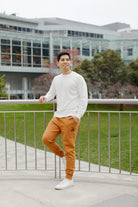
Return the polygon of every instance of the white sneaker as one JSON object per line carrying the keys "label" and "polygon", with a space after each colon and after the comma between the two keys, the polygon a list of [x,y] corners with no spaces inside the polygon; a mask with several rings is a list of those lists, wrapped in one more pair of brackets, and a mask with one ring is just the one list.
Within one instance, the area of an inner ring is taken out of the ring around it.
{"label": "white sneaker", "polygon": [[56,190],[60,190],[71,187],[72,185],[73,187],[73,180],[72,180],[65,178],[64,177],[63,182],[62,180],[59,184],[58,183],[55,187]]}

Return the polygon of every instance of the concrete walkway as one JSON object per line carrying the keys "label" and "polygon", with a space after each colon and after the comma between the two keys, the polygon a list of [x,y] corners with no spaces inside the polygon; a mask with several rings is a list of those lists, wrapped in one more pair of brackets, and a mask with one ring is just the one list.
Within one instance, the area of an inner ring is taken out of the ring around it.
{"label": "concrete walkway", "polygon": [[11,175],[6,174],[0,175],[0,207],[59,207],[57,206],[66,207],[138,207],[138,177],[130,177],[125,175],[121,176],[117,175],[95,174],[86,174],[80,175],[78,174],[74,176],[74,186],[68,189],[62,190],[54,190],[54,186],[59,182],[59,179],[54,179],[53,176],[47,175],[45,172],[45,175],[40,174],[35,175],[30,173],[30,175],[17,175],[16,173]]}
{"label": "concrete walkway", "polygon": [[[44,160],[42,159],[44,152],[42,151],[37,152],[37,160],[38,158],[37,166],[39,170],[35,171],[34,168],[35,163],[34,160],[34,148],[27,148],[28,157],[28,161],[27,163],[29,170],[22,170],[24,167],[24,146],[20,144],[17,144],[18,159],[17,163],[19,170],[15,172],[15,150],[14,152],[15,143],[9,140],[6,140],[8,153],[7,154],[7,162],[8,170],[6,171],[4,170],[5,164],[5,140],[2,138],[0,138],[0,207],[59,207],[57,206],[64,207],[138,207],[138,176],[134,176],[114,174],[100,173],[95,172],[91,173],[87,172],[75,172],[74,177],[74,186],[71,188],[59,191],[54,189],[54,187],[61,179],[54,179],[55,172],[50,170],[54,165],[54,158],[52,153],[47,153],[47,159],[48,163],[47,166],[49,170],[45,171],[43,168]],[[82,161],[81,166],[82,169],[88,168],[88,164]],[[92,165],[91,168],[96,170],[96,165]],[[65,174],[63,170],[61,177],[63,178]],[[107,170],[104,167],[103,170]],[[29,157],[32,156],[32,159]]]}

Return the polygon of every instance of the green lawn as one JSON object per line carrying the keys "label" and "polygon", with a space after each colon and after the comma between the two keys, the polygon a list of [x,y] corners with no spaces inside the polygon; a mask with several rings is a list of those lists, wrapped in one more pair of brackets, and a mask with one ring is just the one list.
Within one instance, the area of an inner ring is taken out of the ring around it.
{"label": "green lawn", "polygon": [[[14,105],[0,105],[0,111],[32,111],[36,110],[41,112],[28,112],[24,114],[23,112],[16,113],[16,123],[13,121],[15,120],[14,113],[6,113],[6,137],[10,139],[22,143],[26,143],[24,138],[26,135],[26,141],[27,145],[31,146],[35,146],[34,141],[36,137],[36,147],[40,149],[44,149],[41,139],[43,133],[46,126],[53,115],[53,112],[47,112],[45,113],[41,111],[46,110],[52,110],[52,104],[16,104]],[[101,165],[107,166],[109,165],[108,142],[108,113],[102,111],[99,116],[100,121],[100,125],[98,126],[98,115],[97,111],[96,113],[89,112],[89,122],[90,128],[89,132],[90,152],[90,162],[97,164],[98,162],[98,148],[99,150],[98,141],[98,137],[99,137],[100,141],[100,159]],[[107,111],[108,110],[113,111],[110,116],[110,143],[111,155],[110,153],[111,161],[111,167],[119,169],[119,115],[115,111],[119,110],[116,108],[103,108],[98,104],[97,110]],[[122,113],[120,117],[121,128],[120,132],[121,138],[121,145],[120,143],[121,151],[121,169],[129,171],[130,169],[130,157],[129,120],[129,113]],[[88,113],[86,112],[81,121],[80,128],[80,154],[79,156],[78,139],[78,135],[76,141],[76,157],[80,156],[80,159],[83,160],[88,161]],[[132,172],[138,173],[138,125],[137,127],[138,119],[138,113],[133,113],[131,118],[132,122],[131,126],[132,136]],[[4,114],[0,112],[0,135],[5,137],[4,122]],[[87,110],[94,110],[95,106],[93,105],[89,105]],[[98,127],[100,127],[100,132],[99,136],[98,135]],[[34,131],[34,125],[36,125],[36,131]],[[26,116],[26,123],[24,120]],[[35,115],[35,121],[33,120]],[[26,133],[24,129],[24,128],[26,128]],[[43,120],[45,116],[45,121]]]}

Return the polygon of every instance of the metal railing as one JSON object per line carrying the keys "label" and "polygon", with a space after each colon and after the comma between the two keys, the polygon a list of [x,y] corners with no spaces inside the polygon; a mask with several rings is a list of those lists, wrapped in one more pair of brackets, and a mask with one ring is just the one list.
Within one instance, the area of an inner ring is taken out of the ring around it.
{"label": "metal railing", "polygon": [[[104,111],[88,110],[82,119],[78,132],[76,143],[76,171],[85,172],[102,172],[124,174],[137,175],[136,161],[138,137],[138,111]],[[61,159],[52,154],[41,142],[41,137],[47,124],[53,115],[55,108],[56,100],[49,102],[53,104],[53,108],[51,110],[35,111],[0,111],[0,171],[19,170],[41,170],[54,171],[56,178],[58,173],[59,177],[61,177],[61,173],[65,171],[62,165]],[[131,104],[138,105],[138,99],[90,99],[88,104]],[[38,104],[39,100],[0,100],[0,104]],[[59,136],[57,140],[62,147],[61,137]],[[128,123],[125,126],[124,122]]]}

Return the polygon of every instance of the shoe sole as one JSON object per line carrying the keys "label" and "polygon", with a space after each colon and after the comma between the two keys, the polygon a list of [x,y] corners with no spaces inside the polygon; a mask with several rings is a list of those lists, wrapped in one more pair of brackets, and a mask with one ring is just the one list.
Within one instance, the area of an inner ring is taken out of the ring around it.
{"label": "shoe sole", "polygon": [[62,188],[55,187],[54,189],[57,190],[62,190],[75,186],[73,184]]}

